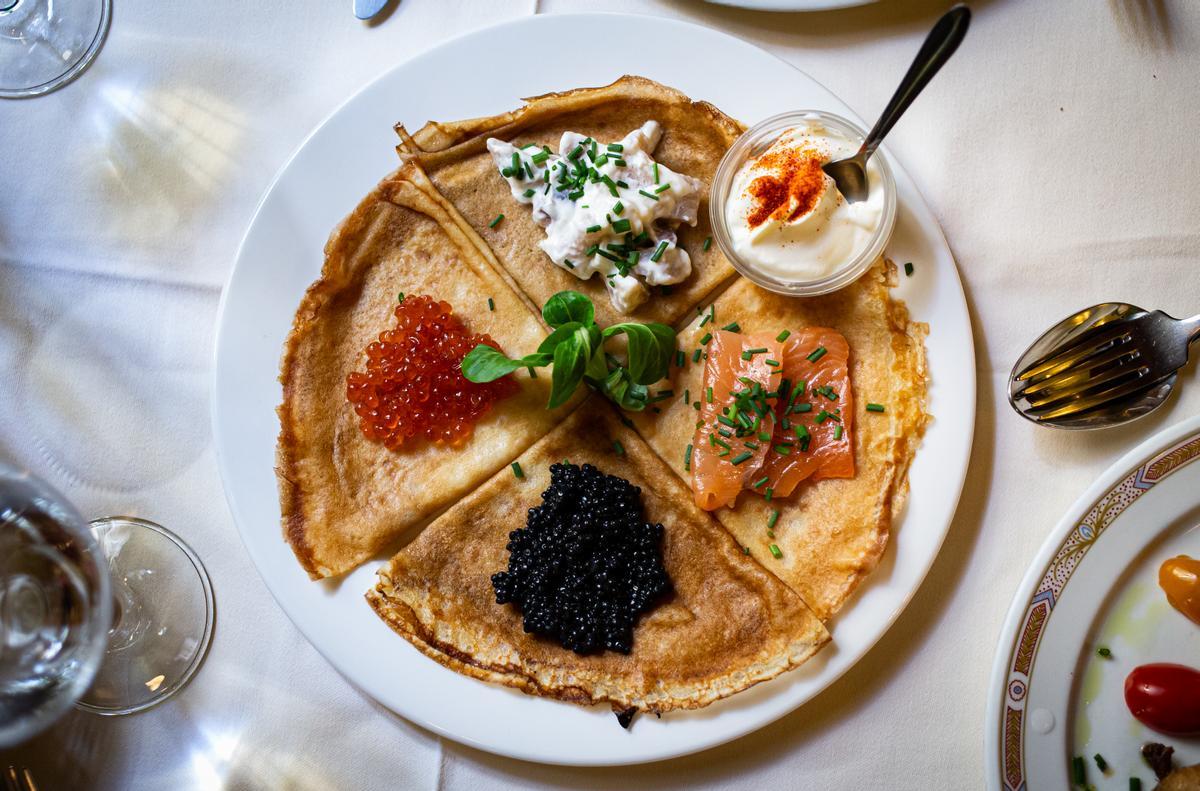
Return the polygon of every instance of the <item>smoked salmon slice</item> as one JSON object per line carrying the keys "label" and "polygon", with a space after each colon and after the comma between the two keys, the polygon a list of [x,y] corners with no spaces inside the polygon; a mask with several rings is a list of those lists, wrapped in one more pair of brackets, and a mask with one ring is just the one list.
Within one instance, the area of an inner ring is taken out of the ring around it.
{"label": "smoked salmon slice", "polygon": [[786,396],[778,399],[775,406],[776,420],[772,452],[767,454],[761,468],[774,497],[785,497],[791,494],[799,483],[810,478],[815,481],[830,478],[852,478],[855,474],[854,452],[852,442],[853,400],[849,376],[849,346],[841,334],[829,328],[811,327],[789,336],[784,343],[783,362]]}
{"label": "smoked salmon slice", "polygon": [[700,421],[694,435],[691,470],[695,503],[701,508],[710,511],[735,502],[740,492],[762,477],[759,471],[769,453],[776,429],[774,415],[775,399],[773,395],[782,377],[783,343],[766,334],[741,334],[717,329],[708,345],[703,392],[699,395]]}

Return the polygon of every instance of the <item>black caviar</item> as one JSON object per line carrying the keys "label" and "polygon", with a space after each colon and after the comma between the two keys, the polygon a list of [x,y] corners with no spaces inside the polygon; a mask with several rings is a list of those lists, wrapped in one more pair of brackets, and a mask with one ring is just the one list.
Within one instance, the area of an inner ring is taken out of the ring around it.
{"label": "black caviar", "polygon": [[564,647],[584,655],[605,649],[630,653],[636,619],[672,587],[663,565],[661,552],[662,524],[650,524],[644,519],[640,488],[619,477],[602,473],[594,465],[552,464],[550,485],[542,494],[542,505],[529,509],[526,528],[511,531],[507,548],[510,553],[508,569],[491,576],[498,604],[512,603],[522,612],[525,631],[556,639]]}

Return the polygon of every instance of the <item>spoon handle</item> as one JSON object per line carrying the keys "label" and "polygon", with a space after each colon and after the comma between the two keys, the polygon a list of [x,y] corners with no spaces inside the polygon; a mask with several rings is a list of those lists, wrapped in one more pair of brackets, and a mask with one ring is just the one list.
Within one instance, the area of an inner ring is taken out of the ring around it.
{"label": "spoon handle", "polygon": [[955,52],[967,32],[971,16],[970,11],[965,5],[960,4],[953,7],[940,18],[931,31],[890,101],[865,140],[857,156],[864,159],[870,157],[892,127],[933,77]]}
{"label": "spoon handle", "polygon": [[1181,321],[1188,333],[1188,345],[1200,338],[1200,315],[1197,315]]}

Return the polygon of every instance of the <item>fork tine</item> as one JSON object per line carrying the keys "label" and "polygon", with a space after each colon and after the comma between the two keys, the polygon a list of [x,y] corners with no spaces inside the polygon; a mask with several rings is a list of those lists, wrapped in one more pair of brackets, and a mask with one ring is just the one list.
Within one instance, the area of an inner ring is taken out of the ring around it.
{"label": "fork tine", "polygon": [[25,785],[25,791],[38,791],[37,785],[34,782],[31,771],[26,767],[22,767],[22,774]]}
{"label": "fork tine", "polygon": [[[1036,382],[1030,382],[1014,393],[1014,397],[1029,397],[1036,393],[1051,389],[1061,389],[1082,380],[1093,378],[1093,371],[1118,362],[1118,368],[1141,357],[1139,348],[1121,345],[1075,365],[1050,375]],[[1123,360],[1129,356],[1129,361]]]}
{"label": "fork tine", "polygon": [[1049,376],[1060,372],[1070,366],[1078,364],[1095,354],[1103,352],[1112,347],[1129,341],[1131,337],[1128,328],[1118,327],[1114,330],[1105,324],[1104,326],[1090,328],[1064,348],[1039,358],[1024,368],[1015,378],[1019,381],[1029,380],[1040,376]]}
{"label": "fork tine", "polygon": [[1112,402],[1130,397],[1156,386],[1164,380],[1162,378],[1150,381],[1144,378],[1139,378],[1119,386],[1086,396],[1077,398],[1064,405],[1044,411],[1030,410],[1026,413],[1036,421],[1041,422],[1071,416]]}
{"label": "fork tine", "polygon": [[21,787],[19,784],[17,770],[15,766],[9,765],[5,772],[4,778],[6,791],[22,791]]}
{"label": "fork tine", "polygon": [[1100,391],[1113,388],[1126,381],[1143,379],[1149,371],[1145,366],[1118,366],[1096,376],[1087,378],[1075,385],[1044,392],[1041,397],[1027,397],[1030,409],[1040,409],[1087,394],[1091,391]]}

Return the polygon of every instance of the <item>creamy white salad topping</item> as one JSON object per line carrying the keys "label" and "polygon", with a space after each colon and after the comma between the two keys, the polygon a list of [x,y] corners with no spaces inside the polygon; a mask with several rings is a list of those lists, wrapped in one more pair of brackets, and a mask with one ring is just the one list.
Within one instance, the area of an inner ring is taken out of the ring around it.
{"label": "creamy white salad topping", "polygon": [[820,169],[827,162],[854,155],[860,144],[814,117],[786,131],[762,154],[747,161],[733,178],[724,213],[733,248],[740,259],[766,274],[784,281],[813,281],[831,276],[867,248],[883,218],[885,198],[882,177],[876,157],[868,162],[869,197],[864,201],[850,203],[840,194],[833,180]]}
{"label": "creamy white salad topping", "polygon": [[530,144],[520,148],[497,138],[487,140],[488,149],[517,200],[532,206],[532,218],[547,231],[539,245],[555,264],[585,281],[598,271],[606,284],[614,307],[627,314],[650,297],[648,286],[678,284],[691,274],[691,262],[687,252],[678,247],[674,230],[681,221],[693,226],[697,223],[701,182],[658,163],[650,156],[663,134],[658,123],[650,120],[618,142],[605,144],[574,132],[563,133],[556,154],[549,147]]}

